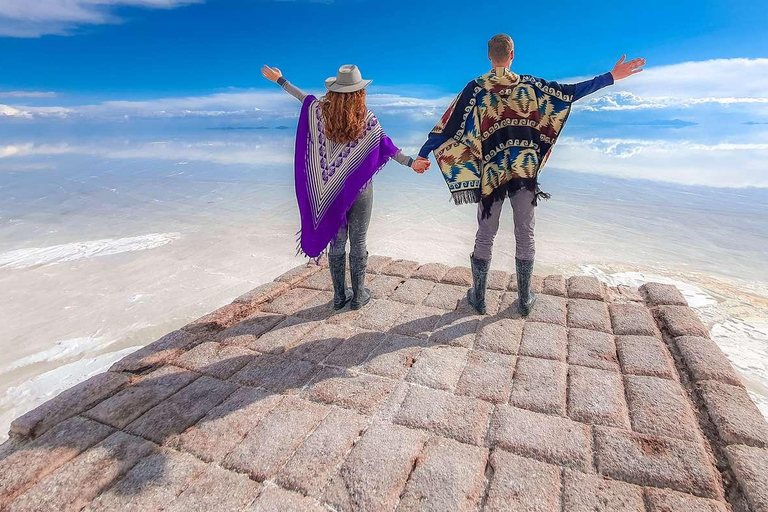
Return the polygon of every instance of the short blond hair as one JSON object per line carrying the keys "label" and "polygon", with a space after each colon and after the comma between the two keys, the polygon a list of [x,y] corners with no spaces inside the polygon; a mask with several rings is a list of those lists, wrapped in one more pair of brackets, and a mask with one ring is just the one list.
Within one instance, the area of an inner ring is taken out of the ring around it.
{"label": "short blond hair", "polygon": [[510,54],[514,49],[514,43],[511,37],[505,34],[498,34],[491,38],[488,43],[488,54],[490,59],[495,62],[504,61],[508,59]]}

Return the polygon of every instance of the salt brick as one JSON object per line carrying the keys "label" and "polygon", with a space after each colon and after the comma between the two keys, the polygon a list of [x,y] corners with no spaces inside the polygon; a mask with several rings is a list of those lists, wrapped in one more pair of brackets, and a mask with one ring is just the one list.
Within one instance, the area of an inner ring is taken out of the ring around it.
{"label": "salt brick", "polygon": [[510,273],[498,270],[491,270],[488,275],[487,284],[488,288],[492,290],[497,290],[506,291],[512,277]]}
{"label": "salt brick", "polygon": [[537,295],[537,299],[526,320],[532,322],[541,322],[566,326],[566,317],[567,313],[566,302],[565,298],[547,295]]}
{"label": "salt brick", "polygon": [[421,451],[426,439],[425,433],[390,424],[375,424],[369,428],[347,457],[326,488],[323,500],[339,511],[366,510],[393,510],[413,468],[414,462]]}
{"label": "salt brick", "polygon": [[113,394],[131,379],[126,375],[112,372],[105,372],[97,375],[61,393],[57,396],[18,418],[11,423],[10,434],[26,437],[36,437],[44,433],[54,426],[80,413]]}
{"label": "salt brick", "polygon": [[266,313],[258,312],[225,330],[217,335],[216,340],[226,345],[230,345],[249,346],[259,337],[270,330],[284,320],[285,316]]}
{"label": "salt brick", "polygon": [[672,337],[685,336],[695,336],[708,337],[708,332],[706,328],[693,310],[684,306],[665,306],[657,306],[657,312],[661,322]]}
{"label": "salt brick", "polygon": [[589,276],[573,276],[568,279],[568,296],[571,298],[578,298],[596,300],[604,300],[604,286],[597,278]]}
{"label": "salt brick", "polygon": [[11,501],[42,478],[56,470],[95,444],[102,441],[113,432],[112,428],[81,417],[73,417],[52,428],[31,443],[22,445],[13,451],[0,455],[0,509],[4,510]]}
{"label": "salt brick", "polygon": [[161,444],[173,436],[182,432],[202,418],[214,407],[223,401],[238,388],[232,383],[203,376],[151,409],[126,427],[126,431],[132,433]]}
{"label": "salt brick", "polygon": [[172,443],[173,448],[190,453],[207,462],[220,461],[245,438],[248,433],[279,403],[282,397],[262,390],[251,388],[240,388],[222,403],[214,408],[202,419],[195,425],[189,428]]}
{"label": "salt brick", "polygon": [[188,487],[173,501],[162,510],[169,512],[208,512],[214,510],[218,512],[238,512],[253,502],[259,493],[260,485],[244,475],[228,471],[216,465],[208,465],[206,471],[199,477],[192,481]]}
{"label": "salt brick", "polygon": [[560,471],[558,467],[527,459],[500,450],[496,450],[491,454],[490,461],[494,474],[489,486],[488,497],[484,509],[490,511],[505,511],[560,512],[561,497],[560,480]]}
{"label": "salt brick", "polygon": [[665,487],[709,498],[721,498],[723,490],[718,476],[701,444],[675,439],[595,426],[595,445],[597,468],[600,474],[631,483],[656,487]]}
{"label": "salt brick", "polygon": [[417,338],[427,339],[435,329],[438,322],[442,317],[445,311],[439,309],[423,306],[412,306],[407,308],[397,319],[391,329],[392,333],[400,334]]}
{"label": "salt brick", "polygon": [[191,455],[178,453],[172,450],[163,449],[143,459],[130,470],[123,479],[100,495],[86,508],[84,512],[95,512],[129,510],[162,510],[179,495],[189,482],[205,471],[206,465]]}
{"label": "salt brick", "polygon": [[576,328],[570,328],[568,334],[568,363],[576,365],[584,366],[612,371],[619,372],[619,368],[614,339],[612,335],[606,333]]}
{"label": "salt brick", "polygon": [[616,336],[616,342],[617,350],[623,373],[627,374],[652,376],[669,379],[676,379],[677,372],[674,368],[671,358],[663,342],[657,338],[645,336]]}
{"label": "salt brick", "polygon": [[437,282],[441,280],[450,269],[450,267],[446,265],[438,263],[428,263],[421,266],[410,276],[415,279],[422,279]]}
{"label": "salt brick", "polygon": [[466,287],[457,286],[448,284],[437,284],[424,301],[425,306],[451,311],[456,309],[460,300],[466,296],[467,291]]}
{"label": "salt brick", "polygon": [[443,344],[460,347],[469,348],[475,343],[476,334],[480,321],[480,317],[462,312],[457,311],[453,311],[444,314],[438,322],[434,330],[428,339],[431,344]]}
{"label": "salt brick", "polygon": [[646,494],[648,498],[649,512],[729,512],[730,510],[724,503],[709,499],[696,497],[691,495],[666,489],[646,488]]}
{"label": "salt brick", "polygon": [[322,266],[311,263],[308,264],[300,265],[282,274],[275,279],[276,282],[283,282],[289,285],[294,285],[323,270]]}
{"label": "salt brick", "polygon": [[739,445],[725,447],[728,460],[738,483],[753,511],[758,512],[765,512],[768,508],[768,449],[762,449],[748,446]]}
{"label": "salt brick", "polygon": [[395,334],[387,336],[362,367],[363,371],[377,375],[397,380],[403,379],[408,372],[420,353],[425,342],[415,338]]}
{"label": "salt brick", "polygon": [[405,278],[409,278],[416,270],[419,266],[419,263],[414,261],[399,259],[394,261],[384,268],[381,272],[383,274]]}
{"label": "salt brick", "polygon": [[414,305],[421,304],[435,286],[435,282],[417,279],[409,279],[403,283],[391,294],[390,299],[396,301]]}
{"label": "salt brick", "polygon": [[452,390],[457,382],[466,363],[468,349],[439,345],[434,347],[424,348],[406,376],[407,381],[438,389]]}
{"label": "salt brick", "polygon": [[488,453],[488,449],[466,445],[449,439],[436,436],[430,439],[418,459],[398,505],[397,511],[458,511],[475,512],[479,507],[485,488],[484,475]]}
{"label": "salt brick", "polygon": [[493,406],[481,400],[455,395],[449,393],[416,386],[411,386],[400,410],[393,419],[395,423],[410,427],[428,430],[442,436],[449,437],[468,444],[483,445],[489,416]]}
{"label": "salt brick", "polygon": [[533,458],[549,463],[583,470],[591,468],[592,461],[590,432],[588,426],[567,419],[529,411],[508,406],[501,405],[496,407],[491,421],[490,442],[492,447],[499,447],[525,457]]}
{"label": "salt brick", "polygon": [[626,376],[626,389],[632,426],[635,431],[650,434],[661,435],[691,441],[701,442],[697,421],[685,391],[676,381],[644,376],[630,376]]}
{"label": "salt brick", "polygon": [[567,330],[563,327],[553,324],[527,321],[524,326],[519,351],[520,355],[565,361],[567,356]]}
{"label": "salt brick", "polygon": [[356,326],[364,329],[381,332],[386,332],[395,325],[396,320],[409,306],[402,303],[384,299],[380,300],[375,300],[363,309],[355,321]]}
{"label": "salt brick", "polygon": [[563,275],[551,275],[544,278],[542,288],[542,293],[549,295],[562,296],[567,296],[567,290],[566,281]]}
{"label": "salt brick", "polygon": [[565,415],[566,409],[567,374],[568,366],[563,362],[538,358],[518,357],[511,391],[510,404],[521,408],[543,413]]}
{"label": "salt brick", "polygon": [[568,410],[569,416],[573,419],[587,423],[629,428],[630,424],[625,397],[621,374],[608,371],[576,366],[571,366],[569,370],[569,391]]}
{"label": "salt brick", "polygon": [[86,412],[82,415],[112,426],[118,429],[122,429],[150,409],[199,377],[199,374],[174,366],[167,365],[144,376]]}
{"label": "salt brick", "polygon": [[298,393],[302,388],[318,370],[318,366],[308,361],[294,360],[281,355],[266,354],[257,358],[231,377],[231,381],[247,386],[260,387],[277,393],[292,394]]}
{"label": "salt brick", "polygon": [[257,355],[253,352],[243,347],[233,345],[224,345],[214,342],[205,342],[177,357],[172,363],[189,370],[226,380],[248,363]]}
{"label": "salt brick", "polygon": [[360,374],[348,370],[333,368],[323,368],[301,396],[309,400],[356,410],[362,414],[371,415],[382,405],[396,385],[393,381],[372,375]]}
{"label": "salt brick", "polygon": [[326,364],[346,368],[360,365],[367,360],[374,351],[382,342],[385,338],[386,334],[377,332],[361,331],[357,330],[355,334],[339,345],[328,357],[324,362]]}
{"label": "salt brick", "polygon": [[688,305],[685,299],[678,289],[674,286],[657,283],[646,283],[640,287],[640,291],[644,296],[648,303],[655,305],[675,305],[686,306]]}
{"label": "salt brick", "polygon": [[365,284],[369,289],[373,299],[385,299],[390,297],[390,296],[403,281],[403,278],[385,275],[374,275],[371,279],[367,280]]}
{"label": "salt brick", "polygon": [[320,326],[312,330],[299,339],[286,354],[289,358],[306,360],[315,363],[320,363],[342,343],[348,338],[354,335],[356,332],[351,326],[323,323]]}
{"label": "salt brick", "polygon": [[294,288],[285,292],[276,298],[271,302],[262,306],[261,311],[284,315],[293,315],[318,294],[321,293],[317,290],[313,290],[302,288]]}
{"label": "salt brick", "polygon": [[687,367],[694,381],[713,380],[736,386],[741,386],[741,382],[728,359],[714,341],[702,337],[684,336],[675,339],[676,344]]}
{"label": "salt brick", "polygon": [[83,508],[103,490],[111,485],[154,449],[154,445],[142,439],[120,432],[116,432],[103,440],[45,478],[14,500],[5,510],[16,512],[52,510],[79,510]]}
{"label": "salt brick", "polygon": [[373,274],[380,274],[382,270],[391,264],[393,258],[381,256],[372,255],[368,257],[367,264],[367,272]]}
{"label": "salt brick", "polygon": [[718,432],[721,439],[727,444],[743,444],[760,447],[768,447],[768,424],[744,388],[730,385],[715,381],[702,381],[697,384],[698,391],[701,396],[708,413]]}
{"label": "salt brick", "polygon": [[331,317],[337,311],[334,307],[334,294],[329,291],[322,291],[315,296],[293,315],[311,321],[322,321]]}
{"label": "salt brick", "polygon": [[265,487],[254,502],[246,510],[249,512],[271,512],[279,510],[281,512],[327,512],[327,509],[311,498],[303,496],[297,493],[285,490],[275,486],[263,486]]}
{"label": "salt brick", "polygon": [[442,283],[461,286],[472,286],[473,282],[472,274],[470,268],[461,266],[452,267],[441,280]]}
{"label": "salt brick", "polygon": [[456,393],[497,403],[506,402],[509,398],[515,366],[515,357],[507,355],[479,350],[471,350],[466,365],[456,386]]}
{"label": "salt brick", "polygon": [[319,326],[319,322],[312,322],[296,317],[289,317],[259,338],[250,342],[247,347],[252,350],[264,353],[279,354],[289,350],[304,336],[313,329]]}
{"label": "salt brick", "polygon": [[508,318],[486,318],[481,323],[475,344],[475,348],[496,352],[513,355],[518,353],[519,348],[522,336],[524,322],[521,320],[515,320]]}
{"label": "salt brick", "polygon": [[292,397],[285,397],[245,438],[237,447],[225,457],[221,464],[224,468],[246,473],[259,482],[272,478],[284,465],[307,436],[319,424],[330,410],[326,407]]}
{"label": "salt brick", "polygon": [[622,304],[610,304],[610,316],[614,334],[619,335],[633,335],[654,336],[658,336],[658,330],[654,320],[647,308],[640,304],[632,303],[626,303]]}
{"label": "salt brick", "polygon": [[607,306],[604,302],[584,299],[576,299],[570,298],[567,303],[567,325],[572,328],[578,328],[587,329],[604,332],[611,332],[611,323]]}
{"label": "salt brick", "polygon": [[358,437],[362,434],[366,426],[367,417],[342,409],[334,409],[323,420],[320,424],[299,447],[295,453],[276,476],[276,483],[288,489],[295,490],[318,499],[322,497],[322,492],[336,468],[340,465]]}
{"label": "salt brick", "polygon": [[645,512],[645,507],[642,488],[629,484],[617,481],[608,480],[598,476],[590,475],[566,469],[563,476],[563,509],[572,512]]}

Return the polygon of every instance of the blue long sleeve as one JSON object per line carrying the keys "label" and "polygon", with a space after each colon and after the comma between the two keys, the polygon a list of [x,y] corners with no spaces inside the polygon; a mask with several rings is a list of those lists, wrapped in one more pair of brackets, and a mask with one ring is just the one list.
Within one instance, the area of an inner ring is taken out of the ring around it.
{"label": "blue long sleeve", "polygon": [[422,147],[419,152],[419,156],[424,158],[428,158],[429,154],[440,146],[447,141],[449,137],[441,133],[430,133],[426,142]]}
{"label": "blue long sleeve", "polygon": [[574,101],[576,101],[586,96],[595,92],[600,89],[610,85],[613,85],[614,81],[612,74],[610,72],[597,76],[592,79],[575,84]]}

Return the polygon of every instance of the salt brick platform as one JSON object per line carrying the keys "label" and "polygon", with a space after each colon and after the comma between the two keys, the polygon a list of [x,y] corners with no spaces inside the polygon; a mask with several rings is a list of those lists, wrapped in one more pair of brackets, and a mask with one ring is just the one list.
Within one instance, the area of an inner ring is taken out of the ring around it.
{"label": "salt brick platform", "polygon": [[4,511],[59,510],[203,511],[212,510],[392,510],[635,511],[662,512],[768,511],[768,428],[728,362],[676,288],[654,283],[638,289],[607,287],[590,277],[549,276],[533,280],[540,299],[526,321],[517,316],[514,276],[496,270],[490,275],[489,317],[476,316],[464,301],[470,270],[372,256],[368,282],[375,299],[361,311],[333,313],[330,274],[323,265],[301,266],[118,362],[110,370],[71,389],[13,422],[10,441],[0,447],[0,509]]}

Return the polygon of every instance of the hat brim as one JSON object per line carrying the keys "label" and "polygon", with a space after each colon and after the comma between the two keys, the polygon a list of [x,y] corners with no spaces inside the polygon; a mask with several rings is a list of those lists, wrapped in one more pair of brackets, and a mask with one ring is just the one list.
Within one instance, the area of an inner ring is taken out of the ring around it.
{"label": "hat brim", "polygon": [[346,93],[356,92],[365,88],[373,81],[371,80],[363,80],[357,84],[349,85],[342,85],[338,84],[335,77],[329,77],[325,82],[326,89],[331,92]]}

